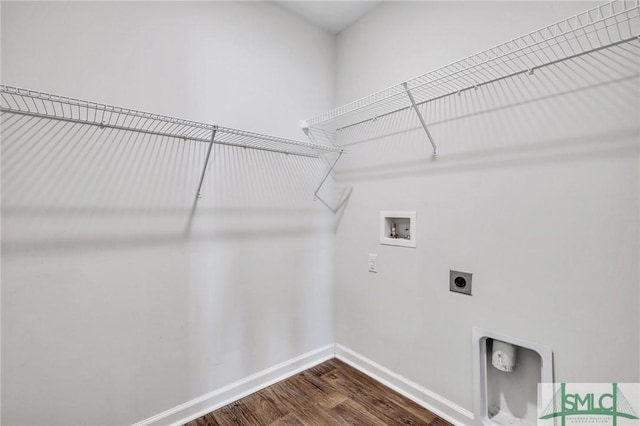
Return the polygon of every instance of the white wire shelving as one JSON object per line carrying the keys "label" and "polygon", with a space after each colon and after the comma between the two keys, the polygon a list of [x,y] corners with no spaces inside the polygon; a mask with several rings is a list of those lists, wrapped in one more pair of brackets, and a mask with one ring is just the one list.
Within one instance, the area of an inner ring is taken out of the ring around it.
{"label": "white wire shelving", "polygon": [[[208,148],[195,199],[199,198],[213,145],[222,145],[240,148],[278,153],[288,155],[318,158],[324,154],[336,154],[336,162],[345,151],[333,146],[283,138],[236,129],[145,112],[32,90],[5,85],[0,85],[0,109],[2,113],[17,114],[35,120],[34,125],[39,120],[52,120],[116,130],[133,132],[188,141],[202,142],[208,144]],[[321,181],[314,194],[316,195],[330,174],[333,167],[331,167]]]}
{"label": "white wire shelving", "polygon": [[142,133],[208,143],[212,141],[212,133],[215,132],[214,144],[218,144],[304,156],[315,157],[323,153],[343,151],[331,146],[288,139],[161,115],[108,105],[26,89],[4,85],[0,85],[0,111],[40,118],[64,121],[81,124],[93,125],[101,127]]}
{"label": "white wire shelving", "polygon": [[585,56],[600,55],[599,62],[628,62],[631,68],[635,68],[640,54],[640,2],[611,1],[491,48],[377,92],[309,119],[300,121],[304,131],[314,141],[320,140],[335,143],[337,133],[348,128],[375,121],[380,118],[413,108],[436,155],[437,146],[420,111],[426,104],[449,96],[453,96],[504,80],[522,75],[534,75],[536,70],[561,63],[572,62],[578,70],[585,65],[581,61]]}

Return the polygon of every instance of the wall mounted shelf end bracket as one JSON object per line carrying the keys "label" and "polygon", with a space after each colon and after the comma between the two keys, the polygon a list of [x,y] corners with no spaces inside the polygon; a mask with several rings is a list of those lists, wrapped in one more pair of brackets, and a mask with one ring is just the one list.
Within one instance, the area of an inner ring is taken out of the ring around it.
{"label": "wall mounted shelf end bracket", "polygon": [[[314,193],[314,199],[319,201],[334,213],[337,213],[347,200],[351,192],[351,188],[346,189],[339,199],[338,203],[335,207],[330,205],[330,204],[318,194],[336,166],[338,162],[346,151],[344,149],[338,148],[337,155],[331,164],[318,185]],[[323,145],[316,141],[308,123],[306,120],[300,120],[299,124],[305,135],[309,138],[311,142],[318,145]]]}

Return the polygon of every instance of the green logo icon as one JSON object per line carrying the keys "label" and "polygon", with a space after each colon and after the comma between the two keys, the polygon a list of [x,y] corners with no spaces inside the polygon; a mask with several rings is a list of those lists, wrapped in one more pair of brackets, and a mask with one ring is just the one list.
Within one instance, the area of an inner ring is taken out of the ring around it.
{"label": "green logo icon", "polygon": [[566,383],[561,383],[559,390],[555,392],[553,399],[542,412],[540,420],[555,418],[561,418],[561,426],[565,426],[566,418],[572,416],[607,416],[612,418],[613,425],[616,426],[618,418],[634,419],[638,419],[637,415],[628,401],[620,390],[617,383],[612,383],[611,392],[598,393],[594,392],[588,393],[568,393],[566,387]]}

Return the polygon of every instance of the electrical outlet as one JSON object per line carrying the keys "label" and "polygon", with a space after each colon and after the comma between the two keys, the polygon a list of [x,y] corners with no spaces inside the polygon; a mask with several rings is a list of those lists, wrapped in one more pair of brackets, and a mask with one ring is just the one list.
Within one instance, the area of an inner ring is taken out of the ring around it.
{"label": "electrical outlet", "polygon": [[375,254],[369,254],[368,257],[368,271],[373,273],[377,273],[377,255]]}
{"label": "electrical outlet", "polygon": [[472,289],[471,285],[472,283],[472,273],[450,270],[450,291],[468,295],[472,295],[471,291]]}

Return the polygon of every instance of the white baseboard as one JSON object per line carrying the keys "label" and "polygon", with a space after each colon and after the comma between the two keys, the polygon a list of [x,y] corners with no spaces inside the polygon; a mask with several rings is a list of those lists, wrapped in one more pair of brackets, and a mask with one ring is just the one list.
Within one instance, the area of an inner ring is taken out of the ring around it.
{"label": "white baseboard", "polygon": [[294,358],[196,398],[134,424],[133,426],[176,426],[181,425],[204,415],[314,366],[335,357],[357,369],[374,379],[382,383],[455,425],[469,425],[473,423],[473,413],[435,393],[399,375],[355,352],[339,344],[330,344]]}
{"label": "white baseboard", "polygon": [[339,344],[336,344],[335,353],[337,358],[387,386],[443,418],[456,425],[469,425],[473,424],[474,416],[472,412],[433,392],[395,373],[357,353]]}
{"label": "white baseboard", "polygon": [[181,425],[251,394],[334,357],[335,344],[330,344],[301,355],[270,368],[264,370],[238,381],[179,405],[137,423],[132,426],[150,426]]}

